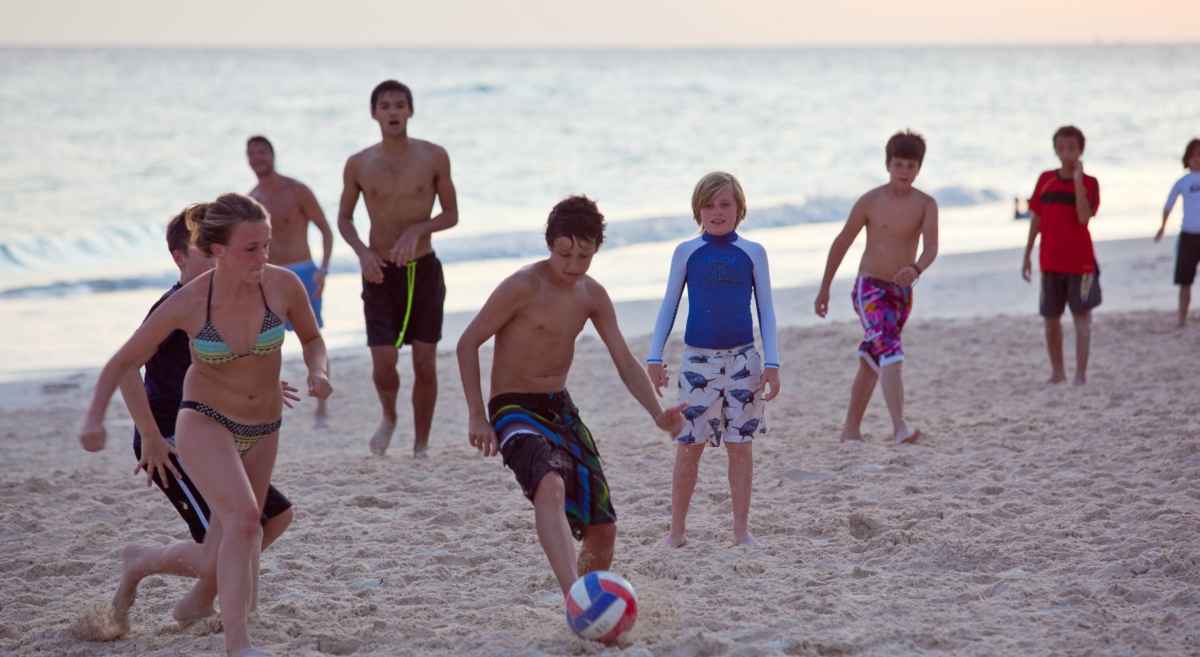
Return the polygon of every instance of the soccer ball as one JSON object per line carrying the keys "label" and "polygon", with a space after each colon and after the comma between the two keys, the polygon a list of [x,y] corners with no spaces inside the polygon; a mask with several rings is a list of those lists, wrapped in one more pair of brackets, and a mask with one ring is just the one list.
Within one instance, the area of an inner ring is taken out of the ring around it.
{"label": "soccer ball", "polygon": [[637,598],[633,588],[623,577],[608,571],[598,571],[584,575],[573,584],[566,599],[566,617],[569,626],[577,635],[585,639],[606,643],[611,643],[634,626],[637,615]]}

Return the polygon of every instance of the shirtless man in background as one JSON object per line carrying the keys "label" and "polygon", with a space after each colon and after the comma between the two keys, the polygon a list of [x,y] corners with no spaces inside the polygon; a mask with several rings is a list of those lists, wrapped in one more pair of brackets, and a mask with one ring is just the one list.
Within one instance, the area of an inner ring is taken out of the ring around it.
{"label": "shirtless man in background", "polygon": [[[333,241],[333,233],[313,192],[300,181],[278,174],[274,167],[275,154],[271,143],[265,136],[255,135],[247,140],[247,161],[258,178],[258,184],[248,194],[268,210],[272,232],[268,262],[288,269],[297,274],[305,287],[319,327],[324,327],[321,313],[323,289],[329,266]],[[320,268],[313,261],[308,242],[308,225],[311,221],[322,233],[323,257]],[[318,399],[314,417],[314,426],[320,428],[327,427],[326,399]],[[289,322],[285,328],[292,330]]]}
{"label": "shirtless man in background", "polygon": [[[380,126],[382,141],[348,158],[338,216],[339,232],[358,256],[362,270],[364,313],[373,366],[373,379],[382,407],[382,421],[369,442],[372,454],[384,455],[397,425],[396,401],[399,392],[398,351],[403,344],[411,344],[414,375],[412,398],[414,423],[414,457],[425,458],[437,395],[436,346],[441,337],[445,288],[441,265],[433,250],[430,235],[458,224],[456,194],[451,178],[449,157],[444,148],[429,142],[408,137],[407,122],[414,114],[410,88],[392,79],[380,83],[371,94],[370,115]],[[362,241],[352,219],[360,193],[364,200],[370,223],[368,243]],[[442,213],[432,216],[435,197]]]}

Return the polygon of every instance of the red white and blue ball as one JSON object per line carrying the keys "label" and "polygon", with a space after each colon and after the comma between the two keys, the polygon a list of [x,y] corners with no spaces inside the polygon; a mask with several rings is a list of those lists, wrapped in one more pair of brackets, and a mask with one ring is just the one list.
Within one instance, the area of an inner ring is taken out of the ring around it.
{"label": "red white and blue ball", "polygon": [[599,571],[585,574],[572,586],[566,599],[566,617],[569,626],[577,635],[585,639],[611,644],[622,634],[633,628],[637,615],[637,597],[633,588],[623,577],[608,571]]}

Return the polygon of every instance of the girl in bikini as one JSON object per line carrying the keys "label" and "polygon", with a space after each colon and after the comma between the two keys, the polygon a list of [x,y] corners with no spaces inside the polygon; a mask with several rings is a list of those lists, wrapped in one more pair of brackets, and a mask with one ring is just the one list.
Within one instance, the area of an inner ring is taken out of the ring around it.
{"label": "girl in bikini", "polygon": [[187,209],[187,223],[197,249],[216,258],[215,270],[190,282],[160,306],[110,360],[100,374],[80,436],[84,449],[96,452],[105,446],[104,413],[124,372],[146,361],[173,330],[184,330],[191,339],[193,362],[186,375],[176,432],[179,459],[209,505],[213,518],[204,544],[182,543],[159,548],[127,547],[122,554],[125,579],[132,579],[127,601],[114,605],[113,617],[124,624],[141,575],[158,572],[194,577],[215,577],[228,655],[266,655],[251,645],[247,627],[248,614],[256,606],[261,533],[260,516],[276,456],[284,397],[279,382],[284,319],[289,320],[302,344],[309,396],[326,399],[333,390],[328,381],[326,350],[302,283],[292,272],[266,263],[271,231],[265,209],[250,197],[231,193]]}

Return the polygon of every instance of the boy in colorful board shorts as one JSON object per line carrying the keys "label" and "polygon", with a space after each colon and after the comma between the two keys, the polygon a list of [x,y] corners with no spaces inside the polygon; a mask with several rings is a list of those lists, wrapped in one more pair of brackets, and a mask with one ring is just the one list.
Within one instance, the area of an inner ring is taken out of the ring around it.
{"label": "boy in colorful board shorts", "polygon": [[1097,178],[1084,174],[1081,159],[1085,146],[1084,134],[1075,126],[1063,126],[1054,133],[1053,144],[1062,168],[1043,172],[1039,177],[1029,204],[1033,213],[1022,268],[1022,276],[1028,282],[1032,278],[1031,251],[1040,232],[1039,267],[1041,273],[1040,314],[1044,317],[1047,346],[1052,372],[1049,383],[1058,383],[1066,380],[1063,354],[1061,316],[1069,305],[1074,322],[1076,339],[1076,371],[1074,384],[1085,384],[1090,347],[1090,312],[1102,302],[1099,280],[1100,271],[1095,257],[1088,225],[1101,203]]}
{"label": "boy in colorful board shorts", "polygon": [[1183,196],[1183,222],[1177,245],[1177,255],[1174,273],[1174,283],[1179,286],[1179,311],[1177,328],[1184,329],[1191,297],[1191,288],[1196,276],[1197,267],[1200,263],[1200,139],[1193,139],[1188,143],[1183,156],[1183,165],[1190,171],[1176,182],[1163,209],[1162,224],[1155,237],[1156,243],[1162,239],[1169,214],[1179,197]]}
{"label": "boy in colorful board shorts", "polygon": [[[174,331],[145,365],[145,383],[134,369],[119,384],[135,427],[133,449],[139,461],[134,473],[146,469],[148,486],[152,482],[160,488],[185,522],[196,543],[203,543],[207,534],[211,513],[207,503],[178,460],[174,440],[176,419],[183,396],[184,377],[191,364],[191,352],[188,335],[182,331]],[[215,261],[191,244],[184,213],[179,213],[167,225],[167,245],[180,272],[180,280],[154,304],[147,316],[151,315],[168,298],[196,277],[213,269]],[[163,548],[131,545],[122,552],[124,572],[113,606],[127,612],[140,580],[151,573],[153,559],[146,558],[147,553]],[[292,502],[273,486],[269,485],[262,512],[263,540],[264,550],[285,532],[293,518]],[[188,622],[212,614],[217,588],[215,580],[199,579],[186,596],[173,607],[172,614],[178,622]],[[286,398],[295,399],[295,389],[283,384]]]}
{"label": "boy in colorful board shorts", "polygon": [[[545,234],[551,257],[521,269],[501,282],[463,334],[456,349],[469,415],[469,442],[486,456],[500,454],[533,504],[538,538],[565,597],[580,574],[610,568],[616,534],[616,515],[594,440],[565,389],[576,338],[590,319],[606,346],[624,384],[662,430],[676,434],[683,423],[682,406],[662,410],[650,383],[620,333],[613,304],[603,286],[585,274],[604,238],[604,220],[594,202],[582,196],[572,196],[557,204],[549,215]],[[485,408],[480,383],[479,347],[495,336],[491,377],[491,400]],[[583,542],[577,562],[572,537]]]}
{"label": "boy in colorful board shorts", "polygon": [[[926,148],[924,138],[910,130],[892,135],[885,148],[889,182],[866,193],[856,202],[844,227],[831,246],[823,279],[814,307],[819,316],[826,317],[833,277],[857,235],[866,228],[867,240],[851,298],[864,329],[864,338],[858,350],[859,368],[852,387],[846,421],[840,436],[841,441],[862,441],[861,422],[877,381],[881,381],[885,401],[892,421],[895,444],[916,442],[922,431],[909,429],[904,417],[904,393],[901,373],[904,356],[901,341],[901,333],[912,306],[912,286],[936,259],[938,248],[938,209],[935,199],[912,186],[922,166]],[[920,256],[916,258],[918,245],[922,246]]]}
{"label": "boy in colorful board shorts", "polygon": [[[701,228],[701,235],[679,245],[673,255],[666,293],[658,315],[647,359],[647,371],[659,395],[669,381],[662,354],[675,319],[685,284],[688,290],[689,310],[685,334],[685,349],[678,379],[678,401],[686,406],[683,412],[687,425],[675,436],[677,444],[671,494],[671,526],[663,545],[674,548],[686,543],[686,518],[698,476],[699,460],[706,444],[726,444],[733,516],[733,544],[758,546],[747,527],[753,476],[752,441],[755,435],[766,431],[763,415],[765,403],[777,396],[780,385],[776,327],[765,248],[736,234],[736,230],[746,215],[745,195],[735,176],[716,171],[701,178],[692,195],[693,218]],[[766,357],[765,367],[754,344],[753,319],[750,303],[752,293],[757,302],[760,332]]]}

